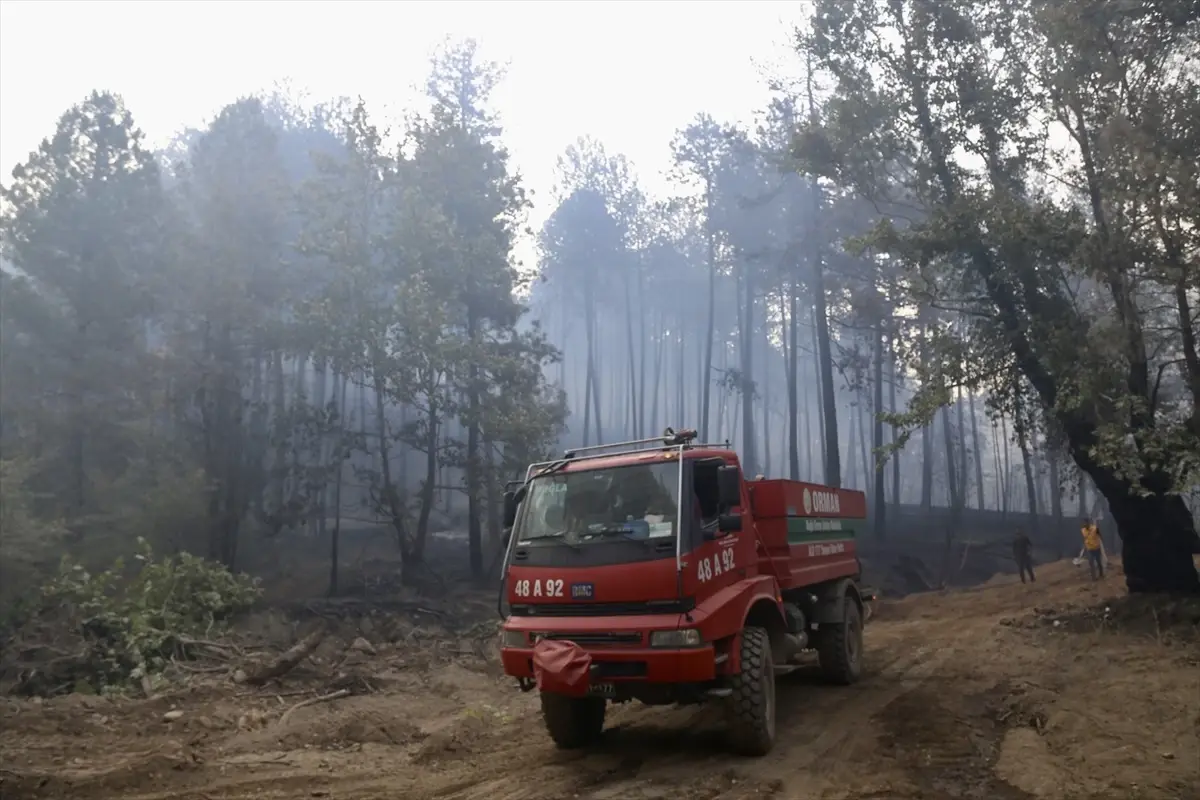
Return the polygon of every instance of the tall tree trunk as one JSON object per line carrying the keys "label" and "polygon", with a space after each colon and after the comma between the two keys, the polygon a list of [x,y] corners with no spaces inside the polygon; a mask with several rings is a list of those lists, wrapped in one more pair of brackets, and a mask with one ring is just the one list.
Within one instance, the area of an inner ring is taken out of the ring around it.
{"label": "tall tree trunk", "polygon": [[687,361],[686,338],[681,327],[678,334],[678,346],[677,382],[676,386],[677,400],[676,412],[677,417],[673,425],[686,427],[685,421],[687,416],[686,399],[686,365]]}
{"label": "tall tree trunk", "polygon": [[934,464],[933,425],[929,424],[922,428],[922,480],[921,507],[925,513],[929,513],[933,504],[933,468]]}
{"label": "tall tree trunk", "polygon": [[595,345],[596,324],[595,301],[590,285],[585,285],[585,297],[584,301],[585,311],[585,344],[587,352],[586,357],[584,396],[584,420],[583,443],[584,448],[590,444],[590,423],[595,416],[594,424],[597,435],[596,443],[601,443],[600,433],[599,402],[595,357]]}
{"label": "tall tree trunk", "polygon": [[[829,462],[829,448],[828,437],[824,434],[827,430],[826,421],[826,410],[824,386],[822,379],[821,361],[814,311],[814,321],[811,327],[813,384],[816,389],[814,393],[817,401],[818,418],[821,434],[818,438],[820,445],[822,465],[823,472]],[[834,440],[835,450],[837,445],[836,432],[836,420],[835,418],[834,429],[835,436]],[[824,480],[824,471],[821,479]]]}
{"label": "tall tree trunk", "polygon": [[593,376],[593,364],[589,344],[586,360],[587,366],[585,372],[584,400],[583,435],[582,446],[587,447],[590,443],[589,437],[591,429],[591,412],[592,406],[591,399]]}
{"label": "tall tree trunk", "polygon": [[382,484],[379,497],[381,510],[387,513],[397,539],[397,544],[402,556],[401,575],[402,580],[406,577],[411,553],[411,547],[404,520],[404,510],[398,490],[393,481],[391,463],[391,450],[389,444],[389,434],[384,402],[385,380],[379,365],[380,361],[376,356],[373,378],[375,401],[376,432],[379,443],[379,452],[380,474]]}
{"label": "tall tree trunk", "polygon": [[1003,471],[1004,467],[1001,456],[1000,447],[1001,438],[998,434],[998,424],[993,421],[992,426],[992,436],[994,469],[996,477],[994,488],[996,503],[996,509],[1001,512],[1002,518],[1006,508],[1004,493]]}
{"label": "tall tree trunk", "polygon": [[[468,408],[466,462],[466,478],[468,505],[468,537],[469,561],[472,575],[477,581],[484,578],[484,567],[482,543],[482,525],[480,504],[481,480],[480,446],[481,440],[479,367],[473,362],[468,369]],[[467,332],[470,341],[475,342],[479,339],[479,323],[472,309],[468,309]]]}
{"label": "tall tree trunk", "polygon": [[663,376],[665,345],[665,335],[662,315],[658,315],[658,334],[655,346],[654,371],[654,386],[652,394],[650,426],[649,430],[655,434],[659,431],[660,407],[661,394],[665,388]]}
{"label": "tall tree trunk", "polygon": [[960,384],[956,391],[955,413],[956,419],[956,439],[957,451],[956,464],[961,503],[962,507],[966,508],[968,504],[967,498],[970,481],[967,465],[967,457],[962,388]]}
{"label": "tall tree trunk", "polygon": [[321,435],[315,438],[309,455],[313,462],[308,467],[322,469],[322,477],[313,491],[315,498],[304,497],[305,503],[314,506],[315,515],[308,520],[309,533],[320,538],[325,534],[324,500],[324,491],[326,484],[324,477],[322,458],[325,435],[328,387],[327,364],[324,358],[314,357],[313,388],[311,406],[321,420]]}
{"label": "tall tree trunk", "polygon": [[769,361],[770,351],[764,348],[762,354],[762,375],[763,391],[761,395],[761,409],[762,447],[763,457],[760,471],[768,475],[772,474],[771,449],[771,412],[769,399],[771,390],[770,377],[772,370]]}
{"label": "tall tree trunk", "polygon": [[243,515],[243,454],[244,432],[242,424],[243,397],[231,326],[227,323],[222,326],[219,348],[220,357],[218,401],[220,408],[217,415],[221,458],[219,467],[221,504],[221,529],[220,560],[231,571],[236,569],[241,519]]}
{"label": "tall tree trunk", "polygon": [[945,464],[947,479],[948,502],[951,509],[956,512],[960,510],[962,506],[958,480],[957,470],[955,466],[954,439],[949,406],[943,406],[940,413],[942,423],[945,457]]}
{"label": "tall tree trunk", "polygon": [[1200,351],[1197,344],[1197,334],[1192,318],[1185,279],[1186,271],[1181,263],[1180,268],[1180,276],[1174,287],[1177,316],[1181,330],[1181,347],[1183,354],[1183,375],[1192,395],[1192,411],[1190,422],[1193,437],[1200,437]]}
{"label": "tall tree trunk", "polygon": [[[820,185],[814,180],[809,182],[809,193],[811,213],[811,226],[810,259],[812,272],[815,322],[817,342],[817,356],[820,369],[820,383],[823,401],[822,408],[825,448],[824,481],[827,486],[842,487],[840,452],[830,338],[821,241],[822,232],[821,227],[823,200]],[[809,118],[811,123],[816,124],[818,119],[814,87],[813,65],[810,54],[807,62],[806,84]]]}
{"label": "tall tree trunk", "polygon": [[805,480],[812,480],[815,472],[814,465],[814,455],[812,425],[812,409],[814,404],[806,397],[803,406],[803,415],[805,450],[805,467],[802,476]]}
{"label": "tall tree trunk", "polygon": [[495,466],[494,443],[485,436],[484,441],[484,457],[486,500],[486,510],[487,540],[489,548],[494,550],[500,541],[502,533],[501,506],[502,490],[498,482],[498,474]]}
{"label": "tall tree trunk", "polygon": [[873,487],[874,501],[874,538],[881,540],[885,538],[886,530],[886,504],[884,470],[884,463],[880,457],[883,446],[883,367],[885,348],[885,336],[882,320],[875,333],[875,342],[873,386],[873,406],[872,443],[875,454]]}
{"label": "tall tree trunk", "polygon": [[[724,436],[724,422],[725,412],[728,405],[728,392],[723,384],[721,390],[717,398],[716,421],[716,435],[721,439],[727,439],[733,442],[732,437]],[[721,374],[725,374],[728,366],[728,351],[726,347],[722,347],[720,355],[721,361],[719,367]]]}
{"label": "tall tree trunk", "polygon": [[741,395],[742,458],[743,468],[751,474],[755,474],[761,471],[756,448],[754,417],[754,402],[755,384],[753,377],[754,302],[755,292],[752,271],[748,264],[743,261],[740,282],[743,288],[742,311],[739,315],[740,319],[739,343],[740,347]]}
{"label": "tall tree trunk", "polygon": [[1007,513],[1010,507],[1012,499],[1012,487],[1011,482],[1012,476],[1011,457],[1011,441],[1008,431],[1006,414],[1001,413],[1000,418],[1002,437],[1002,482],[1003,498],[1002,513]]}
{"label": "tall tree trunk", "polygon": [[[816,319],[818,358],[820,366],[825,449],[825,466],[824,483],[829,486],[840,487],[842,483],[835,388],[834,383],[830,336],[821,256],[817,254],[813,259],[814,285],[814,312]],[[813,203],[819,208],[819,200]]]}
{"label": "tall tree trunk", "polygon": [[[783,340],[786,363],[788,415],[788,455],[789,477],[793,480],[800,480],[798,417],[799,413],[798,358],[798,295],[795,280],[789,280],[787,286],[787,310],[784,318],[787,329]],[[809,435],[807,428],[807,411],[805,421],[806,428],[805,435],[806,441]]]}
{"label": "tall tree trunk", "polygon": [[285,507],[285,490],[287,455],[286,448],[287,439],[286,434],[286,394],[282,352],[277,350],[272,354],[272,397],[271,426],[274,433],[275,449],[269,474],[271,502],[270,512],[274,521],[272,526],[276,534],[280,528]]}
{"label": "tall tree trunk", "polygon": [[435,503],[438,481],[438,472],[439,462],[438,455],[441,432],[439,421],[439,410],[433,397],[431,397],[429,410],[425,420],[425,475],[421,485],[421,497],[415,536],[411,551],[411,561],[415,564],[423,562],[425,547],[428,539],[430,518]]}
{"label": "tall tree trunk", "polygon": [[1065,554],[1063,535],[1063,518],[1059,463],[1058,453],[1054,447],[1048,445],[1046,449],[1050,486],[1050,500],[1056,557],[1062,559]]}
{"label": "tall tree trunk", "polygon": [[[929,514],[932,508],[934,452],[933,438],[934,434],[932,422],[922,429],[922,483],[921,506],[924,513]],[[920,325],[919,357],[926,375],[931,374],[927,342],[927,324],[925,320],[928,313],[923,306],[918,312]]]}
{"label": "tall tree trunk", "polygon": [[713,217],[714,209],[713,187],[710,180],[705,193],[706,215],[706,261],[708,269],[707,327],[705,338],[704,358],[700,376],[701,386],[701,404],[699,436],[701,442],[709,441],[709,415],[712,380],[712,372],[715,320],[715,305],[717,270],[716,261],[716,231]]}
{"label": "tall tree trunk", "polygon": [[985,500],[983,480],[982,455],[978,430],[974,391],[968,391],[969,412],[971,423],[972,445],[974,457],[975,476],[977,503],[980,510],[985,509]]}
{"label": "tall tree trunk", "polygon": [[732,401],[733,405],[730,411],[730,418],[733,420],[731,433],[729,437],[729,441],[734,442],[738,441],[739,429],[742,417],[740,411],[745,402],[739,393],[733,396]]}
{"label": "tall tree trunk", "polygon": [[336,465],[333,498],[334,524],[330,539],[330,571],[328,589],[328,596],[336,596],[339,592],[340,552],[340,530],[342,503],[342,492],[344,481],[344,470],[346,442],[346,418],[348,375],[342,375],[340,398],[338,403],[339,423],[339,430],[333,456],[336,460]]}
{"label": "tall tree trunk", "polygon": [[1031,451],[1029,445],[1025,424],[1017,424],[1016,431],[1019,449],[1021,453],[1027,498],[1027,509],[1030,519],[1030,527],[1037,532],[1039,523],[1037,497]]}
{"label": "tall tree trunk", "polygon": [[[897,411],[897,401],[896,397],[897,385],[900,380],[899,366],[895,349],[895,335],[889,337],[889,353],[891,381],[889,388],[889,409],[894,415]],[[892,502],[901,505],[900,459],[902,454],[898,451],[893,453],[891,460],[892,466]],[[891,429],[890,444],[895,445],[898,439],[897,428],[893,425]]]}
{"label": "tall tree trunk", "polygon": [[[855,423],[858,429],[858,451],[863,478],[863,484],[862,489],[867,492],[873,492],[872,477],[875,471],[870,465],[864,418],[869,414],[865,393],[859,392],[859,405],[856,411],[856,418]],[[851,458],[856,454],[851,453]]]}
{"label": "tall tree trunk", "polygon": [[635,264],[637,283],[637,302],[639,310],[639,353],[638,386],[641,390],[637,397],[638,407],[637,412],[638,428],[635,438],[646,438],[646,368],[647,354],[646,317],[644,275],[640,251],[635,257]]}

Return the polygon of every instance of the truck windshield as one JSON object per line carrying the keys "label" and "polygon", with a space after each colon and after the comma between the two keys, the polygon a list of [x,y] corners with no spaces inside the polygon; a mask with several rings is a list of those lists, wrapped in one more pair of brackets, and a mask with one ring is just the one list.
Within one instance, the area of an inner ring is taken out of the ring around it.
{"label": "truck windshield", "polygon": [[531,481],[517,532],[518,540],[524,542],[552,538],[562,538],[572,543],[584,544],[620,538],[639,539],[659,539],[672,537],[677,532],[679,460],[554,474],[535,478]]}

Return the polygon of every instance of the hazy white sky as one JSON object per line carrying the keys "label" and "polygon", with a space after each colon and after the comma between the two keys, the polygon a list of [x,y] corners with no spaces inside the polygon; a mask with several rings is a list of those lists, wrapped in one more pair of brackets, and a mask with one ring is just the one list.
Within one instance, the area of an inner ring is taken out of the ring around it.
{"label": "hazy white sky", "polygon": [[514,160],[536,197],[530,221],[535,227],[548,215],[555,158],[575,138],[586,133],[601,139],[611,152],[623,152],[635,163],[646,187],[656,194],[666,189],[660,174],[668,167],[671,134],[703,109],[721,120],[747,120],[767,102],[766,75],[791,66],[787,42],[805,3],[754,1],[517,0],[421,2],[417,0],[255,2],[248,0],[121,2],[114,0],[1,0],[0,5],[0,166],[6,183],[13,167],[51,131],[59,114],[94,88],[120,92],[154,146],[185,126],[202,124],[226,103],[287,78],[315,99],[361,95],[382,119],[416,105],[431,51],[447,35],[476,37],[485,57],[509,63],[508,76],[494,98]]}

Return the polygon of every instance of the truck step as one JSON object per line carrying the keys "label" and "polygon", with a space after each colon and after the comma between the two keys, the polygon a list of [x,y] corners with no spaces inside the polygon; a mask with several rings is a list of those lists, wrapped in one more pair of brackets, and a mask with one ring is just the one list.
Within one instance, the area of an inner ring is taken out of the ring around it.
{"label": "truck step", "polygon": [[780,665],[774,665],[774,675],[778,677],[787,675],[799,669],[803,665],[797,664],[784,664]]}
{"label": "truck step", "polygon": [[723,698],[731,696],[733,690],[729,688],[713,688],[706,691],[705,695],[710,698]]}

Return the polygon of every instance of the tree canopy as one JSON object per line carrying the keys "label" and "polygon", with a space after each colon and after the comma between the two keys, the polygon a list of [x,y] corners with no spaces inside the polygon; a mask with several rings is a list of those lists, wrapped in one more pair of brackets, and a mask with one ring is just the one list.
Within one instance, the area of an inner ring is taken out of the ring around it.
{"label": "tree canopy", "polygon": [[[338,537],[344,525],[377,525],[393,536],[409,576],[426,567],[429,537],[460,513],[472,572],[482,580],[498,560],[503,485],[557,448],[653,436],[665,425],[695,427],[703,440],[737,445],[744,469],[867,491],[875,538],[887,538],[889,508],[987,510],[1039,519],[1106,515],[1120,531],[1128,589],[1197,591],[1195,512],[1200,475],[1200,182],[1198,175],[1200,18],[1185,4],[1039,0],[819,0],[794,42],[800,81],[780,84],[752,126],[698,112],[669,141],[671,191],[655,197],[630,161],[587,134],[560,153],[544,225],[525,231],[533,199],[511,161],[493,94],[505,76],[471,41],[447,41],[429,66],[425,102],[393,132],[360,100],[305,107],[277,94],[240,98],[154,154],[119,95],[95,92],[70,110],[4,186],[0,214],[0,387],[4,514],[22,533],[2,541],[14,564],[45,564],[56,541],[99,542],[142,535],[237,566],[244,542],[307,534],[331,538],[330,591],[337,591]],[[532,234],[539,262],[523,270],[513,253]]]}

